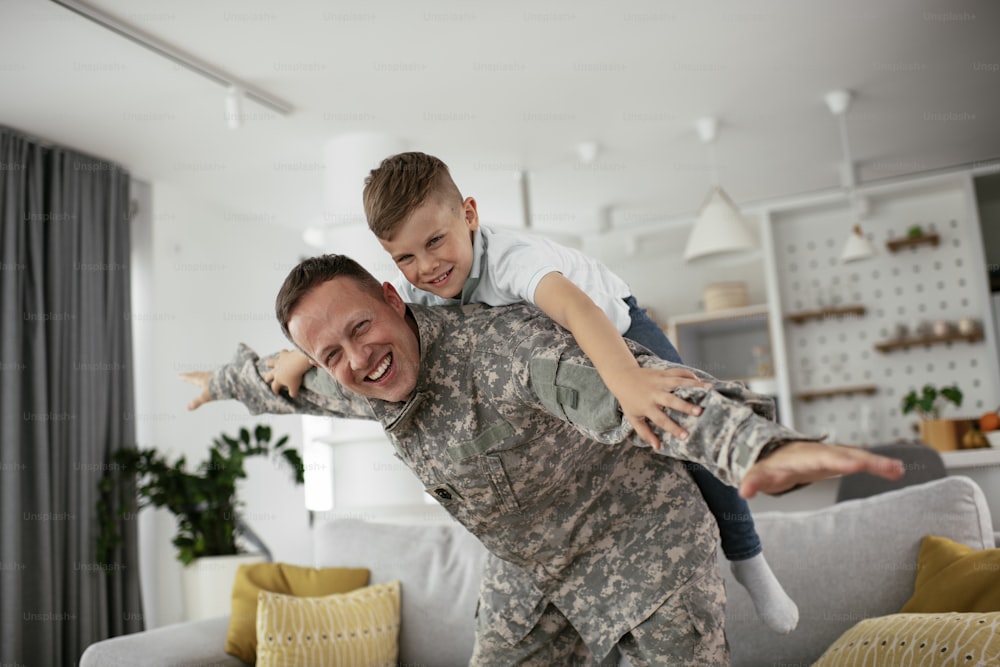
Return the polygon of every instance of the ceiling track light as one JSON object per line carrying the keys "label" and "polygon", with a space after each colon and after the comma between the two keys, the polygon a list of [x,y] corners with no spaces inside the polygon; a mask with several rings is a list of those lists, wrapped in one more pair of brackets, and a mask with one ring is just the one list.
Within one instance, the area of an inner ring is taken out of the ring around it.
{"label": "ceiling track light", "polygon": [[235,130],[240,128],[243,123],[243,117],[242,100],[243,94],[242,90],[235,86],[231,86],[227,91],[225,99],[225,116],[229,129]]}
{"label": "ceiling track light", "polygon": [[[163,57],[224,87],[229,91],[234,88],[240,91],[240,98],[245,97],[283,116],[289,115],[294,109],[290,104],[259,88],[249,85],[231,74],[191,55],[135,27],[124,22],[105,12],[79,0],[50,0],[53,2]],[[229,104],[229,92],[227,92],[226,106],[227,112],[227,122],[232,128],[232,121],[228,118]]]}
{"label": "ceiling track light", "polygon": [[600,152],[600,145],[595,141],[584,141],[577,144],[575,148],[580,163],[584,165],[590,165],[595,162]]}

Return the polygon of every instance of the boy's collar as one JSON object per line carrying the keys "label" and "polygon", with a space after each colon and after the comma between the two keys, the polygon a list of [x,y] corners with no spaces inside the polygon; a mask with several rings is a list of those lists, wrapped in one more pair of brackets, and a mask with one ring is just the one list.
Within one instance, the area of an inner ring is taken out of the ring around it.
{"label": "boy's collar", "polygon": [[473,250],[472,265],[470,271],[470,278],[480,278],[482,270],[482,263],[485,252],[486,241],[482,231],[482,225],[473,231]]}
{"label": "boy's collar", "polygon": [[470,273],[463,286],[460,297],[460,304],[465,305],[473,302],[471,297],[477,288],[483,276],[485,259],[486,243],[481,226],[473,232],[473,252],[472,263],[470,269]]}

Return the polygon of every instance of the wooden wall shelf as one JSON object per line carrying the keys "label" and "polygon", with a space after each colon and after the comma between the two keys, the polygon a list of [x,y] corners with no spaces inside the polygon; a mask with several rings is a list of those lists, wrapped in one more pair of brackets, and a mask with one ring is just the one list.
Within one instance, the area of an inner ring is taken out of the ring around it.
{"label": "wooden wall shelf", "polygon": [[803,401],[808,402],[815,400],[858,394],[871,395],[877,393],[878,389],[877,385],[860,385],[821,390],[803,392],[796,394],[796,398]]}
{"label": "wooden wall shelf", "polygon": [[843,306],[824,308],[808,311],[802,311],[786,315],[786,319],[797,324],[802,324],[811,320],[821,320],[829,318],[837,318],[847,316],[861,316],[865,314],[866,308],[861,305],[848,305]]}
{"label": "wooden wall shelf", "polygon": [[939,245],[940,241],[940,236],[934,232],[930,234],[924,234],[918,237],[895,239],[887,241],[886,245],[888,250],[894,253],[908,247],[916,247],[922,245],[930,245],[935,247]]}
{"label": "wooden wall shelf", "polygon": [[927,336],[916,338],[909,338],[900,340],[886,341],[875,344],[875,348],[880,352],[887,353],[899,349],[906,349],[917,346],[927,346],[939,344],[946,344],[954,342],[965,341],[971,343],[982,341],[984,336],[980,330],[969,334],[953,333],[942,336]]}

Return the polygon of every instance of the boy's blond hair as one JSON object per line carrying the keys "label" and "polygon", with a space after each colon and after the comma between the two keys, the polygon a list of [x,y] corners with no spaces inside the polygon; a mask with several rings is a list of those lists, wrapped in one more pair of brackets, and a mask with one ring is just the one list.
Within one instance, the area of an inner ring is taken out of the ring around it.
{"label": "boy's blond hair", "polygon": [[424,204],[433,194],[439,203],[460,209],[463,199],[459,190],[452,179],[447,165],[436,157],[419,152],[405,152],[388,157],[381,162],[378,168],[372,170],[366,179],[363,194],[364,209],[369,227],[378,238],[390,239],[405,219],[417,208]]}

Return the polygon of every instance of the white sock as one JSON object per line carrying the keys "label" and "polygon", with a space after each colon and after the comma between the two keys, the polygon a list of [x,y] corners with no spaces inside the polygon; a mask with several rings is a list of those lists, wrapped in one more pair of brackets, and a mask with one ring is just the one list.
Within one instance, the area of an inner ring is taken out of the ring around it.
{"label": "white sock", "polygon": [[799,614],[797,606],[774,576],[762,553],[748,559],[730,562],[731,571],[736,579],[748,592],[753,602],[759,617],[769,628],[781,634],[789,634],[797,625]]}

